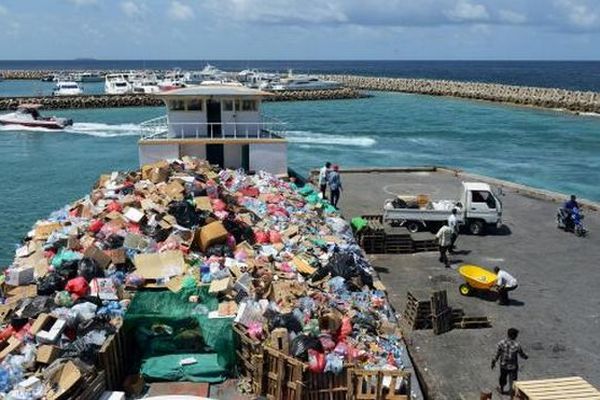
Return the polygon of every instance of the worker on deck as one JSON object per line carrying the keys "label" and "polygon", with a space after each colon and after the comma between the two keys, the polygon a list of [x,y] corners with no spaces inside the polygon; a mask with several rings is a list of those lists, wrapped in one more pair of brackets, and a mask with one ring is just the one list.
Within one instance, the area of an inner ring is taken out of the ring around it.
{"label": "worker on deck", "polygon": [[[513,388],[513,382],[518,380],[518,368],[519,370],[518,359],[519,356],[524,359],[529,359],[520,344],[516,340],[520,331],[514,328],[509,328],[507,334],[507,338],[500,341],[497,345],[497,350],[491,364],[491,368],[494,369],[497,361],[500,360],[500,368],[499,385],[498,390],[500,394],[512,394]],[[504,391],[504,388],[508,382],[508,392]]]}
{"label": "worker on deck", "polygon": [[457,239],[458,236],[459,226],[457,215],[457,209],[453,207],[451,215],[448,218],[448,225],[453,231],[453,232],[449,249],[450,254],[453,254],[455,250],[455,243]]}
{"label": "worker on deck", "polygon": [[330,190],[330,202],[333,206],[337,208],[337,206],[340,196],[341,191],[343,190],[342,186],[341,177],[339,173],[339,165],[333,165],[328,177],[328,182]]}
{"label": "worker on deck", "polygon": [[329,174],[330,172],[331,164],[330,162],[326,162],[324,166],[320,169],[319,174],[318,182],[322,198],[326,198],[326,192]]}
{"label": "worker on deck", "polygon": [[450,266],[449,260],[447,256],[447,253],[451,245],[452,239],[453,230],[449,226],[448,224],[444,224],[439,230],[436,235],[436,237],[438,240],[440,254],[439,261],[444,263],[446,268],[449,268]]}
{"label": "worker on deck", "polygon": [[511,275],[497,266],[494,268],[494,272],[497,276],[496,286],[499,296],[499,304],[504,305],[508,305],[510,301],[509,299],[508,292],[515,290],[518,286],[518,281]]}

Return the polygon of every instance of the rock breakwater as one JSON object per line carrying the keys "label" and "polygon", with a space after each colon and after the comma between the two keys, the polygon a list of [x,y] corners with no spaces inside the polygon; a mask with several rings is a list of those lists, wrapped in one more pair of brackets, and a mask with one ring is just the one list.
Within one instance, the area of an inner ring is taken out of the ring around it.
{"label": "rock breakwater", "polygon": [[343,75],[326,75],[325,79],[337,80],[347,87],[362,90],[401,92],[436,96],[447,96],[538,107],[565,110],[577,113],[600,113],[600,92],[591,92],[575,91],[552,88],[532,87],[474,82],[466,82],[439,80],[411,79]]}
{"label": "rock breakwater", "polygon": [[[163,105],[163,101],[154,95],[136,94],[128,95],[98,95],[64,96],[59,97],[45,96],[13,97],[0,98],[0,110],[13,110],[17,108],[19,104],[26,103],[37,103],[42,104],[45,109],[65,109],[98,108],[136,107],[153,106],[159,106]],[[350,88],[342,88],[338,89],[306,91],[288,91],[276,92],[271,96],[266,97],[264,101],[297,101],[320,100],[351,99],[360,98],[366,96],[358,90]]]}

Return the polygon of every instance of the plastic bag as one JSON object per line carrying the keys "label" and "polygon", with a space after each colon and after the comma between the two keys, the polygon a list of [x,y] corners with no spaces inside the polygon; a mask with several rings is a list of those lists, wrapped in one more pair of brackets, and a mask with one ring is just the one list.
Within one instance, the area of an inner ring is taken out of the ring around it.
{"label": "plastic bag", "polygon": [[85,257],[79,261],[78,268],[78,274],[82,277],[89,282],[93,279],[97,277],[103,277],[104,275],[102,271],[99,267],[97,261],[91,258]]}
{"label": "plastic bag", "polygon": [[226,245],[218,244],[208,247],[205,254],[209,257],[213,256],[222,257],[228,257],[232,258],[233,257],[233,253],[230,247]]}
{"label": "plastic bag", "polygon": [[170,203],[168,212],[176,218],[177,224],[187,228],[191,228],[196,226],[205,224],[205,217],[201,214],[196,212],[195,207],[187,201],[176,201]]}
{"label": "plastic bag", "polygon": [[316,338],[306,335],[301,334],[295,337],[292,341],[290,346],[291,354],[295,357],[304,361],[308,361],[308,350],[310,349],[315,350],[319,352],[324,352],[320,341]]}
{"label": "plastic bag", "polygon": [[290,332],[302,332],[302,325],[300,321],[292,314],[294,313],[289,313],[287,314],[277,314],[272,317],[268,322],[270,330],[281,327],[286,328]]}
{"label": "plastic bag", "polygon": [[343,358],[334,353],[329,353],[325,358],[326,364],[324,370],[324,372],[331,372],[335,374],[340,374],[343,370]]}
{"label": "plastic bag", "polygon": [[69,307],[73,305],[73,300],[70,293],[67,291],[61,291],[56,293],[56,295],[54,299],[55,304],[60,307]]}
{"label": "plastic bag", "polygon": [[66,281],[62,276],[55,272],[51,272],[45,276],[40,279],[37,284],[37,295],[53,295],[57,291],[63,290],[65,286]]}
{"label": "plastic bag", "polygon": [[69,280],[66,285],[64,289],[76,298],[83,297],[88,293],[89,289],[89,285],[85,278],[82,276]]}
{"label": "plastic bag", "polygon": [[312,349],[307,350],[308,356],[309,370],[314,373],[322,373],[324,370],[326,365],[325,356],[324,354],[316,350]]}
{"label": "plastic bag", "polygon": [[54,270],[66,279],[71,279],[77,276],[78,272],[78,266],[79,260],[65,260]]}

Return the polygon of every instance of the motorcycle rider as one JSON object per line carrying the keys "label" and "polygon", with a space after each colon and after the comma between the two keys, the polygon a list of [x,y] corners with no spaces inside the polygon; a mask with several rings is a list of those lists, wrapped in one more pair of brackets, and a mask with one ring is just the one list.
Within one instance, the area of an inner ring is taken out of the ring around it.
{"label": "motorcycle rider", "polygon": [[575,195],[571,195],[570,200],[566,201],[560,211],[566,229],[569,230],[574,228],[574,222],[572,217],[574,213],[574,209],[576,212],[580,208]]}

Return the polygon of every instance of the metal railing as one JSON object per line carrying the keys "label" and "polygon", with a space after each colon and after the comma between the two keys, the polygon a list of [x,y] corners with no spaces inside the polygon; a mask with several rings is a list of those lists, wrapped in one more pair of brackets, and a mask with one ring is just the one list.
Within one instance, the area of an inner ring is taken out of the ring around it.
{"label": "metal railing", "polygon": [[200,122],[169,122],[167,115],[140,123],[140,136],[142,140],[196,139],[280,139],[285,137],[285,123],[273,118],[263,117],[260,122],[224,122],[220,123]]}

